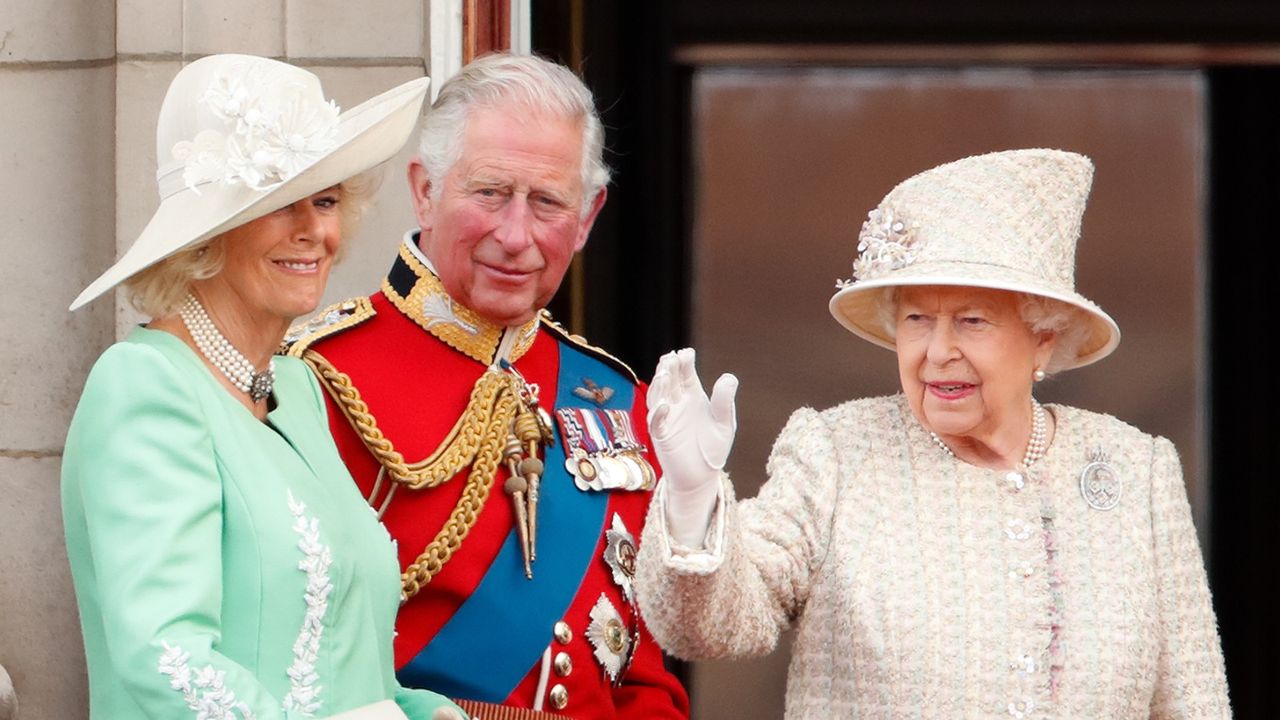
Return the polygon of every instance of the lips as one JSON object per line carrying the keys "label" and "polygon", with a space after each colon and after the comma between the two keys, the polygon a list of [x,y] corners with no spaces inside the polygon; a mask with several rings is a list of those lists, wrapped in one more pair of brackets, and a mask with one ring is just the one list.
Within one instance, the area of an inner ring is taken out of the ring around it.
{"label": "lips", "polygon": [[952,381],[946,381],[942,382],[930,382],[925,384],[933,395],[942,399],[950,400],[959,399],[967,396],[973,392],[977,385],[971,383]]}
{"label": "lips", "polygon": [[319,264],[319,260],[296,260],[276,260],[272,262],[280,267],[292,272],[306,273],[315,272],[318,268]]}
{"label": "lips", "polygon": [[535,272],[534,270],[524,270],[516,268],[509,268],[486,264],[480,265],[492,275],[505,280],[513,282],[520,282],[527,278]]}

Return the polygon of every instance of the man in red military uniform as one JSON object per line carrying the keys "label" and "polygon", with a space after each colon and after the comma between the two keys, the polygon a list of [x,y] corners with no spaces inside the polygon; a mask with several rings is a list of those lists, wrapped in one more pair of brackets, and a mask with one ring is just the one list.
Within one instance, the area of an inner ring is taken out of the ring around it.
{"label": "man in red military uniform", "polygon": [[645,424],[644,388],[625,365],[558,328],[543,311],[605,201],[608,171],[601,159],[603,132],[588,89],[567,69],[538,58],[503,54],[477,59],[444,85],[424,124],[420,156],[409,165],[409,182],[420,230],[408,234],[380,292],[333,306],[291,334],[288,353],[307,359],[329,392],[330,419],[338,446],[357,483],[398,544],[404,597],[397,621],[396,662],[401,682],[504,708],[468,707],[486,717],[686,718],[689,701],[639,617],[632,586],[634,552],[657,475]]}

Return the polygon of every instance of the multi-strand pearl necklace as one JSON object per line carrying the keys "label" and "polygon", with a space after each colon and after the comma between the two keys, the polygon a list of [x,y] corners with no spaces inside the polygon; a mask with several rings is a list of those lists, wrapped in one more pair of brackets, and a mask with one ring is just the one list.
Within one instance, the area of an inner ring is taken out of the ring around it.
{"label": "multi-strand pearl necklace", "polygon": [[200,352],[239,390],[248,394],[255,403],[264,400],[271,394],[274,382],[274,360],[269,361],[267,368],[261,372],[257,372],[253,364],[222,335],[194,294],[188,294],[179,313]]}
{"label": "multi-strand pearl necklace", "polygon": [[[1045,454],[1047,429],[1046,411],[1033,397],[1032,402],[1032,427],[1027,446],[1021,465],[1024,470],[1028,469]],[[941,439],[934,431],[928,432],[937,445],[951,457],[956,458],[955,454]]]}

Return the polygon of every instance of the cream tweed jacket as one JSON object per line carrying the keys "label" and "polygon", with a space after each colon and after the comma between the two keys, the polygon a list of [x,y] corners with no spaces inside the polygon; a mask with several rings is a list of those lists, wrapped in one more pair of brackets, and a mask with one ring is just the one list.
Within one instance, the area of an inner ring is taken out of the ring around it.
{"label": "cream tweed jacket", "polygon": [[[767,654],[785,628],[796,626],[786,701],[786,718],[1230,718],[1222,656],[1202,560],[1174,446],[1111,417],[1063,406],[1047,406],[1057,423],[1052,445],[1026,478],[970,466],[947,455],[916,421],[902,396],[851,401],[823,412],[797,410],[776,442],[768,467],[769,480],[757,498],[735,503],[726,477],[704,549],[677,547],[666,531],[664,492],[653,505],[638,559],[638,596],[647,624],[665,649],[684,659],[729,658]],[[1122,482],[1121,502],[1111,510],[1093,509],[1083,498],[1078,478],[1099,447]]]}

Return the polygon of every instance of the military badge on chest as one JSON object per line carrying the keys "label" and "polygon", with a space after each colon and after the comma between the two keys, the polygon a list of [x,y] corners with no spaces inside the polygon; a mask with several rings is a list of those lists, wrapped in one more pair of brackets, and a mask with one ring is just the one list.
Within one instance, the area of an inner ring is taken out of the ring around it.
{"label": "military badge on chest", "polygon": [[[602,593],[590,613],[590,623],[585,635],[593,648],[593,653],[613,684],[618,685],[631,662],[640,640],[638,620],[629,625],[605,593]],[[612,518],[611,526],[606,532],[606,542],[603,559],[611,570],[613,579],[621,590],[631,617],[636,620],[639,616],[635,601],[634,588],[636,547],[634,537],[626,527],[620,516],[615,513]]]}
{"label": "military badge on chest", "polygon": [[576,486],[582,491],[623,490],[650,490],[654,485],[657,475],[644,456],[646,448],[637,440],[629,412],[621,409],[559,408],[556,412],[556,419],[562,434],[566,469],[574,479]]}

